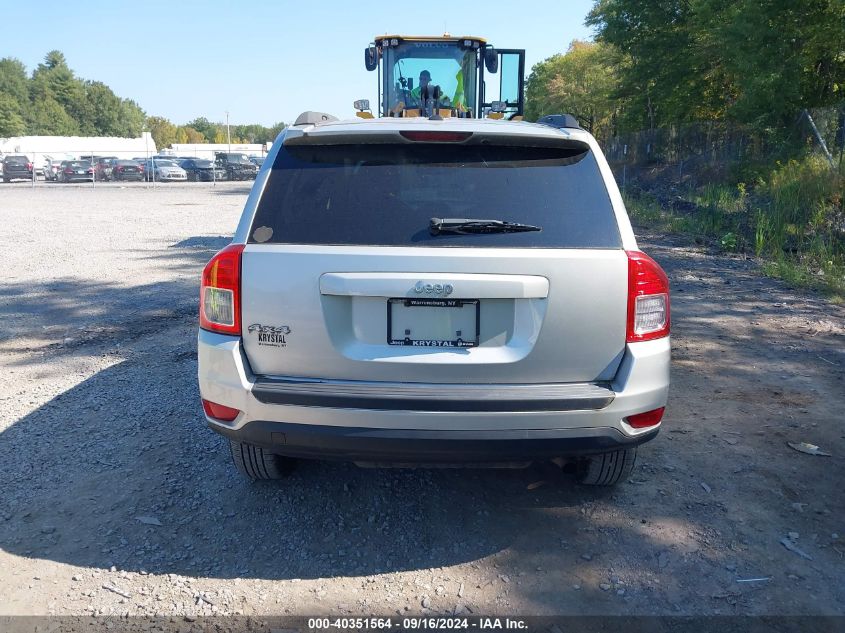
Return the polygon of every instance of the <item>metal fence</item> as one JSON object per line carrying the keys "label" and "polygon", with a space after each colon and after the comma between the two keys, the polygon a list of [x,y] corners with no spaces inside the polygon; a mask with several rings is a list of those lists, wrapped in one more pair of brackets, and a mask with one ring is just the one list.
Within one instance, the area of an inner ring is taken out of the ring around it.
{"label": "metal fence", "polygon": [[680,183],[721,177],[739,164],[769,163],[810,150],[823,154],[834,169],[841,169],[845,147],[845,104],[835,107],[802,111],[790,128],[767,134],[747,127],[720,122],[704,122],[641,131],[610,138],[601,144],[620,184],[624,187],[632,180],[638,180],[651,172],[660,171],[662,177]]}

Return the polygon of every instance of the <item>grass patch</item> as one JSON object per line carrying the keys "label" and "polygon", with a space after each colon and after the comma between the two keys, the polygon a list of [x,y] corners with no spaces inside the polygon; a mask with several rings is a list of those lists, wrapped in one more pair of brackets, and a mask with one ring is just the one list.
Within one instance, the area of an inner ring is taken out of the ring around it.
{"label": "grass patch", "polygon": [[843,174],[832,170],[823,157],[812,155],[799,160],[776,164],[766,178],[759,177],[753,186],[712,183],[667,199],[645,191],[625,198],[629,213],[636,222],[664,231],[692,235],[699,241],[717,245],[722,251],[751,253],[764,260],[763,273],[779,278],[795,286],[821,289],[840,302],[845,295],[845,214],[843,210]]}

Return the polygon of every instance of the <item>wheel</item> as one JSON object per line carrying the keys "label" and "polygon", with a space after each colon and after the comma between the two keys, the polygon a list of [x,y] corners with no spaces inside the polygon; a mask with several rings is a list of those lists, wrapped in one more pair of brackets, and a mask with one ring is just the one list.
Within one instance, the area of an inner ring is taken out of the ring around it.
{"label": "wheel", "polygon": [[231,455],[236,468],[243,475],[253,480],[276,480],[285,478],[292,471],[295,464],[294,459],[270,453],[260,447],[230,440]]}
{"label": "wheel", "polygon": [[612,452],[595,455],[579,461],[576,466],[576,480],[583,485],[612,486],[629,477],[634,469],[637,452],[637,447],[629,449],[624,449]]}
{"label": "wheel", "polygon": [[5,183],[9,183],[11,180],[11,179],[4,177],[3,179]]}

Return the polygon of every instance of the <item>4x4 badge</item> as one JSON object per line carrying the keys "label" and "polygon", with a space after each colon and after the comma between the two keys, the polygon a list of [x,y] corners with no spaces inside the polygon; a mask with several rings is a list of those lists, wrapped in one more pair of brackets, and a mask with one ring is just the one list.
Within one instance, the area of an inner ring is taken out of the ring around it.
{"label": "4x4 badge", "polygon": [[287,343],[285,336],[291,333],[291,329],[288,325],[278,326],[269,326],[258,324],[253,324],[248,327],[248,334],[257,333],[257,341],[259,345],[277,347],[285,347]]}

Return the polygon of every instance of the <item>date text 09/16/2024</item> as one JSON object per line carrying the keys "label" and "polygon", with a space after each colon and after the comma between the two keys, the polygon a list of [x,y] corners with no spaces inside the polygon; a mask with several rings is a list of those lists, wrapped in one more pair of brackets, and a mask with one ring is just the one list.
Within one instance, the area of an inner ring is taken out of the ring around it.
{"label": "date text 09/16/2024", "polygon": [[462,630],[525,630],[529,627],[526,621],[518,618],[482,617],[405,617],[401,619],[380,617],[358,618],[309,618],[308,623],[308,629],[317,631],[322,630],[390,630],[394,629],[409,630],[441,630],[445,629]]}

